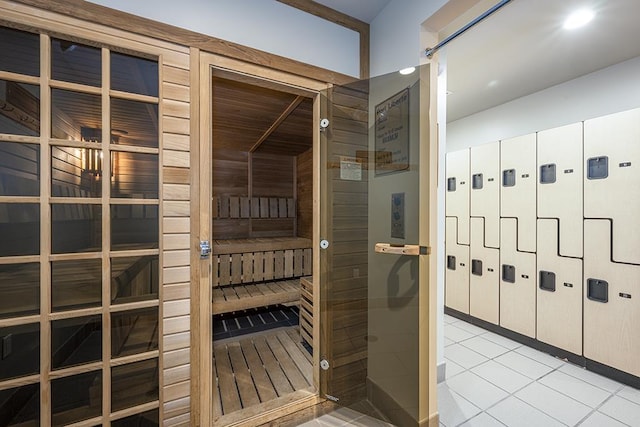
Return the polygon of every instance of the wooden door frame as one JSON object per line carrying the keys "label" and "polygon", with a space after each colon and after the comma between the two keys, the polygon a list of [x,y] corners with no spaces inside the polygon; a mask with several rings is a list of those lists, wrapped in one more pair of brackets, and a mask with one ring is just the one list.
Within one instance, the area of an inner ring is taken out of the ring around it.
{"label": "wooden door frame", "polygon": [[[191,132],[199,137],[192,139],[191,148],[192,181],[191,208],[192,213],[191,238],[192,248],[198,248],[200,240],[213,240],[211,224],[212,170],[211,165],[213,125],[213,90],[212,79],[214,70],[228,78],[298,94],[305,94],[313,99],[313,248],[319,247],[320,145],[320,106],[320,91],[328,87],[328,83],[312,79],[192,48],[191,52],[192,70],[199,70],[191,75]],[[191,363],[192,425],[199,426],[215,425],[212,406],[212,331],[211,312],[212,290],[210,278],[211,258],[201,259],[197,250],[192,250],[191,257],[192,292],[191,323],[192,350]],[[232,425],[243,426],[256,425],[316,404],[321,400],[318,393],[300,400],[291,402],[275,411],[268,412],[236,422]],[[314,348],[320,348],[319,326],[318,281],[314,280]],[[314,384],[319,388],[319,354],[316,350],[314,354]],[[313,250],[313,276],[319,277],[319,251]]]}

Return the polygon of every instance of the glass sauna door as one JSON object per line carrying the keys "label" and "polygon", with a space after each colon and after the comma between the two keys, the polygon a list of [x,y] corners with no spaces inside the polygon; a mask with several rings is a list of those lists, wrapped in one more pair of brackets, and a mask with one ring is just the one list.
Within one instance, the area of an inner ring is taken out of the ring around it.
{"label": "glass sauna door", "polygon": [[[429,110],[433,78],[428,64],[405,76],[397,72],[343,86],[334,86],[321,96],[321,195],[322,207],[320,241],[321,274],[319,287],[321,304],[320,384],[322,396],[354,411],[400,426],[427,425],[429,415],[435,411],[435,348],[429,318],[434,306],[430,298],[429,259],[430,193],[431,176],[435,188],[435,173],[430,166],[435,138],[431,138],[434,112]],[[362,418],[363,426],[372,421]]]}

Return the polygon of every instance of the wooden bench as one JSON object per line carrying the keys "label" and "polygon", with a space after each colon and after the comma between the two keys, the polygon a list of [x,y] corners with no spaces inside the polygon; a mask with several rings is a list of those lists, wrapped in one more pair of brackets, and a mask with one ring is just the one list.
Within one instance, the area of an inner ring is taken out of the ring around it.
{"label": "wooden bench", "polygon": [[298,303],[300,299],[300,285],[299,278],[312,274],[312,252],[310,239],[289,237],[223,240],[215,240],[213,246],[213,280],[213,313],[218,314],[277,304]]}

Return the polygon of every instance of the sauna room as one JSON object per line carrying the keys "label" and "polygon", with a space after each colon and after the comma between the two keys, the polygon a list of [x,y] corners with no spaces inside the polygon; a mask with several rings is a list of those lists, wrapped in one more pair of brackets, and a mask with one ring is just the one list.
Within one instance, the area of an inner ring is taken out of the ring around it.
{"label": "sauna room", "polygon": [[313,99],[281,90],[266,82],[254,81],[213,70],[212,220],[213,354],[213,416],[225,424],[236,419],[247,418],[314,392],[313,361],[312,229],[313,217]]}

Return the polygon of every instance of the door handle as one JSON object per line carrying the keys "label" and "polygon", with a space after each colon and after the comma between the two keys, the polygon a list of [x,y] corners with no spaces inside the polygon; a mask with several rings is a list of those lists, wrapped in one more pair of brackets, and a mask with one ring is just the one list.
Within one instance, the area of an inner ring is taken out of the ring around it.
{"label": "door handle", "polygon": [[407,255],[412,256],[426,255],[430,255],[431,251],[430,247],[426,246],[414,245],[393,245],[389,243],[375,243],[375,252],[385,254]]}

